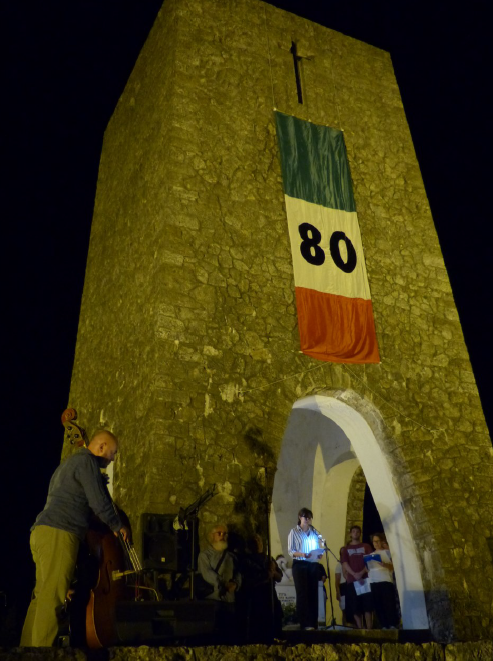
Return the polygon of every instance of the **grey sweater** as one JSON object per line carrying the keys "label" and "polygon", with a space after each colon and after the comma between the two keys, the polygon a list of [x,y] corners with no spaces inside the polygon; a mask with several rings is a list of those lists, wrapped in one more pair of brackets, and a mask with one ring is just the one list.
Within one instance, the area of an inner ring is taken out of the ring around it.
{"label": "grey sweater", "polygon": [[95,456],[88,449],[84,448],[63,461],[53,475],[50,482],[46,504],[43,510],[38,516],[31,530],[36,526],[43,525],[67,531],[76,534],[80,539],[84,538],[92,511],[113,531],[117,531],[122,527],[122,523],[114,509],[100,470],[102,464],[99,457]]}
{"label": "grey sweater", "polygon": [[239,590],[241,583],[241,576],[237,570],[234,556],[228,551],[217,573],[215,570],[224,551],[216,551],[212,546],[208,546],[205,550],[200,552],[198,560],[198,568],[204,579],[214,587],[214,592],[207,598],[229,602],[235,602],[235,592],[227,592],[223,594],[223,588],[227,582],[234,581],[237,585]]}

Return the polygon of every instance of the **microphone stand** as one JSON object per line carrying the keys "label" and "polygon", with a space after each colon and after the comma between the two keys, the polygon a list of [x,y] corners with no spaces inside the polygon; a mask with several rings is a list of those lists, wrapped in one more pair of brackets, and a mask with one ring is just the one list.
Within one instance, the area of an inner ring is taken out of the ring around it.
{"label": "microphone stand", "polygon": [[191,563],[189,569],[189,600],[194,601],[196,597],[195,594],[195,575],[197,571],[196,562],[196,521],[200,508],[212,498],[215,494],[216,484],[211,487],[193,503],[184,509],[180,508],[179,513],[173,523],[173,527],[176,531],[185,529],[188,530],[188,522],[190,521],[192,525],[192,552]]}
{"label": "microphone stand", "polygon": [[322,543],[325,556],[329,589],[329,597],[331,609],[331,621],[328,629],[336,629],[336,619],[334,613],[332,590],[328,558],[328,552],[332,555],[337,562],[340,562],[339,558],[337,557],[327,545],[325,540],[319,533],[319,541]]}

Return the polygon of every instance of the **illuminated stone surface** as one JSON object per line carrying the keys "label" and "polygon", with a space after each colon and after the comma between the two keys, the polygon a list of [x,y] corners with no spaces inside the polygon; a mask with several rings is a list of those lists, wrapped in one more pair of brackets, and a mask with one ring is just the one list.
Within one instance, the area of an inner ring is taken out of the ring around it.
{"label": "illuminated stone surface", "polygon": [[[481,641],[473,643],[440,645],[434,643],[419,645],[407,643],[403,644],[387,643],[382,644],[368,643],[346,645],[340,644],[332,645],[328,644],[287,646],[277,645],[253,645],[236,647],[216,646],[190,648],[186,647],[123,647],[101,650],[98,654],[98,659],[112,661],[254,661],[272,661],[280,659],[294,661],[310,658],[322,661],[488,661],[492,658],[493,646],[492,641]],[[16,648],[8,650],[0,648],[0,661],[17,661],[21,659],[29,659],[33,661],[84,661],[92,658],[91,654],[77,649],[33,648]]]}
{"label": "illuminated stone surface", "polygon": [[[202,512],[202,523],[226,520],[242,531],[250,531],[264,521],[259,467],[276,465],[286,423],[295,400],[312,395],[352,390],[380,410],[380,420],[368,420],[387,459],[417,547],[431,627],[437,640],[473,640],[488,635],[492,622],[493,567],[486,539],[493,536],[493,472],[492,449],[460,325],[389,55],[368,45],[253,0],[166,0],[105,133],[70,398],[89,430],[106,423],[121,439],[121,453],[115,468],[115,496],[137,530],[141,512],[176,512],[216,482],[219,493]],[[320,363],[300,354],[290,253],[272,105],[286,113],[344,129],[364,247],[382,363],[363,367]],[[290,46],[294,39],[302,57],[304,105],[298,104]]]}
{"label": "illuminated stone surface", "polygon": [[363,471],[360,466],[354,473],[350,486],[347,505],[346,530],[351,530],[352,526],[359,525],[362,529],[363,523],[363,512],[366,481]]}

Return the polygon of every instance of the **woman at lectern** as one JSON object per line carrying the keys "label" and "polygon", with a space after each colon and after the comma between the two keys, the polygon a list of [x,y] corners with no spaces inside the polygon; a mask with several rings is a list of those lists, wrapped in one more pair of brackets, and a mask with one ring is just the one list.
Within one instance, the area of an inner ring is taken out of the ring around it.
{"label": "woman at lectern", "polygon": [[288,538],[288,551],[293,560],[292,568],[296,594],[296,608],[300,628],[307,630],[316,629],[318,624],[318,573],[316,564],[323,555],[323,551],[320,547],[318,532],[312,527],[313,513],[307,508],[302,508],[298,514],[298,523],[290,532]]}

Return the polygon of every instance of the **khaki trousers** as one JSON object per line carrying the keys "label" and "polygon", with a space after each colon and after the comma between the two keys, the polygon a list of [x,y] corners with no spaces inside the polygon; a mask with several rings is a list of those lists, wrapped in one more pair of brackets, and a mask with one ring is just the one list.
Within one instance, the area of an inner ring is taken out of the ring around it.
{"label": "khaki trousers", "polygon": [[79,539],[75,534],[51,527],[39,525],[35,527],[31,534],[30,541],[31,550],[36,567],[36,583],[23,628],[20,645],[31,647],[52,646],[55,642],[58,631],[58,615],[65,601],[75,567],[79,545]]}

